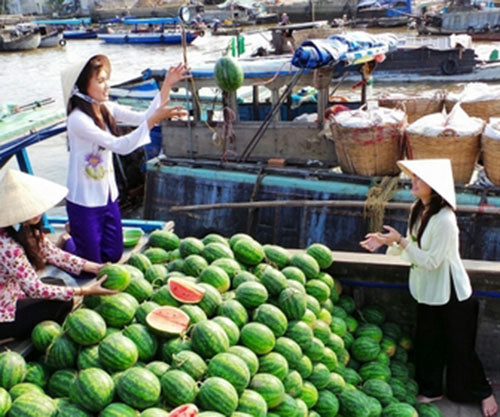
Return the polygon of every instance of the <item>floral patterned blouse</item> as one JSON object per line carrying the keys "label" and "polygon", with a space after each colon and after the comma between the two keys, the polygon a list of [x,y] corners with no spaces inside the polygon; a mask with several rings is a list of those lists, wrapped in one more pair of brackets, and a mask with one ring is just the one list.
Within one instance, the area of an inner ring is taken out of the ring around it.
{"label": "floral patterned blouse", "polygon": [[[41,281],[26,255],[23,248],[14,240],[8,234],[5,230],[0,228],[0,322],[10,322],[15,320],[16,303],[18,299],[29,298],[36,298],[70,300],[74,297],[74,288],[45,284]],[[70,254],[57,247],[45,236],[42,245],[42,252],[47,262],[75,274],[80,274],[84,264],[85,260]]]}

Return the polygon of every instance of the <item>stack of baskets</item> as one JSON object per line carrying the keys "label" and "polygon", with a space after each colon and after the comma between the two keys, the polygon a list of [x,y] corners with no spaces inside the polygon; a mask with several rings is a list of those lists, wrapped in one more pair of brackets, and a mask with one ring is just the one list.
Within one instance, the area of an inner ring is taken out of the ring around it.
{"label": "stack of baskets", "polygon": [[[336,117],[330,118],[330,127],[341,169],[344,173],[368,176],[398,175],[399,171],[396,162],[403,157],[403,137],[406,120],[403,111],[384,109],[397,113],[399,118],[398,122],[373,125],[366,127],[355,127],[344,125]],[[346,115],[353,114],[357,111],[345,111]]]}
{"label": "stack of baskets", "polygon": [[[498,117],[500,114],[500,100],[482,100],[480,101],[472,101],[470,102],[460,101],[460,104],[464,111],[471,117],[475,117],[483,119],[484,121],[488,121],[492,117]],[[449,113],[458,101],[453,98],[445,98],[445,108]]]}
{"label": "stack of baskets", "polygon": [[430,94],[415,96],[406,96],[399,94],[383,96],[378,99],[380,107],[395,108],[401,109],[406,112],[408,123],[410,124],[426,115],[439,112],[442,110],[445,100],[445,92],[440,90]]}

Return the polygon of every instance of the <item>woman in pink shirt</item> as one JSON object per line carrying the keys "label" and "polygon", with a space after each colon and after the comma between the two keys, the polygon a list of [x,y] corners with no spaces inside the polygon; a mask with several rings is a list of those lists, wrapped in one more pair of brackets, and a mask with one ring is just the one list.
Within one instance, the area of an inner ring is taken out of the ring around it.
{"label": "woman in pink shirt", "polygon": [[13,338],[18,339],[27,338],[35,325],[41,321],[49,319],[61,322],[72,309],[74,296],[90,294],[110,294],[115,292],[101,287],[104,277],[88,286],[73,288],[45,283],[39,277],[37,271],[42,270],[47,262],[74,274],[87,273],[96,274],[101,270],[102,265],[74,256],[56,247],[43,233],[41,225],[42,214],[60,201],[67,194],[67,189],[50,181],[14,170],[9,169],[0,181],[0,256],[0,339]]}

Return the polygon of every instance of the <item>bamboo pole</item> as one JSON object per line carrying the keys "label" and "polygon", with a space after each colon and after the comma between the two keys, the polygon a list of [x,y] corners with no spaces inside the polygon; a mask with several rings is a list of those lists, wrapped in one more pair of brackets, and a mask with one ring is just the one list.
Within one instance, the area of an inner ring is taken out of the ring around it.
{"label": "bamboo pole", "polygon": [[[199,211],[223,209],[250,209],[270,207],[305,207],[312,208],[316,207],[353,208],[364,208],[366,201],[348,200],[276,200],[272,201],[233,202],[195,205],[175,206],[170,208],[170,212],[175,213],[180,213],[190,211]],[[485,214],[500,215],[500,208],[496,207],[482,206],[461,205],[457,207],[457,212],[477,214]],[[392,210],[409,210],[412,204],[401,202],[390,202],[385,204],[385,209]]]}

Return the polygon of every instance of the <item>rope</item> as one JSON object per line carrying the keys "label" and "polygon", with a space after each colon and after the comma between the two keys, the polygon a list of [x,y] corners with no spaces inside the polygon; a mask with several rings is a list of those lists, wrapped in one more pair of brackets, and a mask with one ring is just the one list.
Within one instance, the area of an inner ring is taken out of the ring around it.
{"label": "rope", "polygon": [[236,137],[235,133],[233,129],[233,123],[236,119],[236,113],[231,108],[226,106],[223,110],[224,121],[222,129],[223,143],[223,152],[221,158],[221,162],[227,162],[227,156],[228,152],[229,152],[227,148],[228,144],[228,140],[233,144]]}
{"label": "rope", "polygon": [[364,217],[369,219],[368,232],[376,232],[381,231],[384,219],[386,203],[391,199],[397,188],[398,180],[399,177],[384,176],[379,183],[371,187],[367,194],[367,198],[364,207],[363,213]]}

